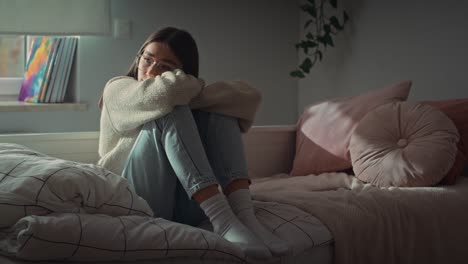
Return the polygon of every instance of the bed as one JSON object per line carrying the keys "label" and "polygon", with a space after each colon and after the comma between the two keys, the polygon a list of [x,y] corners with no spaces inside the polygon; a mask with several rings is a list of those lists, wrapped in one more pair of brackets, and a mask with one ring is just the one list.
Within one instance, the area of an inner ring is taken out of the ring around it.
{"label": "bed", "polygon": [[[130,199],[127,186],[117,177],[92,165],[97,159],[98,132],[78,132],[76,133],[57,133],[0,135],[0,156],[5,157],[17,156],[6,161],[2,159],[0,185],[8,174],[11,179],[15,173],[23,175],[36,175],[32,181],[25,182],[17,188],[21,198],[30,196],[29,201],[17,202],[18,209],[11,210],[11,201],[17,197],[10,198],[8,206],[3,196],[2,214],[10,216],[2,219],[1,241],[0,246],[2,252],[1,263],[22,263],[27,260],[39,261],[46,259],[58,261],[116,261],[133,262],[137,260],[151,263],[255,263],[260,261],[246,258],[237,248],[209,232],[203,231],[211,229],[209,225],[193,228],[160,219],[155,220],[150,218],[144,203],[137,203],[135,198]],[[312,260],[322,263],[332,263],[333,249],[333,239],[328,229],[314,216],[293,206],[267,201],[255,201],[256,214],[260,221],[292,245],[290,255],[260,263],[308,263]],[[294,126],[253,127],[244,137],[250,174],[254,180],[286,171],[290,168],[294,150],[295,130]],[[63,178],[55,172],[63,169],[68,170]],[[116,236],[114,229],[125,234],[125,238]],[[147,226],[151,220],[153,226],[159,226],[157,231]],[[141,237],[141,229],[149,231],[147,236]],[[108,196],[98,197],[97,192],[104,192]],[[100,175],[102,179],[98,181],[89,179]],[[17,228],[7,228],[16,221]],[[114,243],[107,243],[112,234]],[[42,171],[31,168],[47,167]],[[43,188],[44,182],[53,187]],[[22,188],[29,192],[34,189],[31,193],[25,195]],[[40,208],[35,208],[30,204],[38,204]],[[35,189],[35,182],[42,183]],[[129,199],[133,205],[129,211]],[[74,171],[83,171],[92,173],[79,173]],[[156,244],[155,238],[162,239]],[[33,230],[32,226],[42,226]],[[76,186],[71,189],[63,186]],[[56,180],[49,176],[55,174]],[[115,186],[110,189],[105,190],[108,186]],[[41,205],[36,200],[43,200]],[[20,166],[26,168],[22,172]],[[55,163],[48,167],[49,162]],[[16,243],[16,248],[10,245]],[[110,230],[105,231],[106,225]]]}
{"label": "bed", "polygon": [[[468,190],[468,178],[460,178],[456,185],[419,188],[379,188],[362,182],[352,175],[342,172],[323,173],[319,175],[291,176],[287,174],[291,169],[295,154],[296,126],[262,126],[253,128],[244,136],[245,150],[253,183],[251,188],[259,221],[292,246],[289,256],[263,261],[246,258],[237,248],[209,232],[209,224],[194,228],[150,217],[145,203],[129,196],[134,195],[120,178],[92,165],[97,159],[98,132],[0,135],[0,155],[16,153],[17,159],[6,167],[3,158],[0,183],[5,182],[5,175],[13,175],[12,171],[29,162],[33,165],[45,157],[55,164],[49,171],[27,170],[23,174],[50,175],[65,167],[90,172],[84,176],[72,173],[53,181],[46,177],[41,182],[51,181],[49,191],[32,192],[30,201],[16,201],[19,210],[5,209],[5,198],[2,192],[2,228],[0,232],[0,263],[47,263],[51,260],[62,262],[72,261],[97,263],[107,261],[132,263],[466,263],[466,255],[463,250],[468,240],[467,220]],[[21,188],[31,191],[33,184],[26,182],[25,186],[18,187],[23,198],[28,196]],[[88,179],[101,173],[101,182]],[[44,204],[33,203],[44,198]]]}

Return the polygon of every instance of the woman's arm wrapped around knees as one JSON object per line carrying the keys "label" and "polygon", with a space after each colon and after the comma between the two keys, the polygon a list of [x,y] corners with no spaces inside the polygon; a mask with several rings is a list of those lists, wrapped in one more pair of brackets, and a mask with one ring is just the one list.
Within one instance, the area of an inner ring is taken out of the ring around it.
{"label": "woman's arm wrapped around knees", "polygon": [[153,78],[149,78],[143,81],[138,81],[130,77],[117,77],[112,79],[107,83],[103,93],[103,105],[102,114],[107,116],[113,128],[120,134],[125,134],[125,131],[131,131],[150,121],[158,118],[170,112],[177,105],[187,105],[193,98],[199,94],[202,89],[203,81],[185,73],[180,70],[166,72]]}
{"label": "woman's arm wrapped around knees", "polygon": [[255,118],[256,113],[260,105],[262,98],[261,92],[243,81],[218,81],[204,87],[201,93],[190,102],[190,107],[194,109],[199,109],[208,112],[213,112],[238,118],[239,124],[242,132],[247,132],[251,126]]}

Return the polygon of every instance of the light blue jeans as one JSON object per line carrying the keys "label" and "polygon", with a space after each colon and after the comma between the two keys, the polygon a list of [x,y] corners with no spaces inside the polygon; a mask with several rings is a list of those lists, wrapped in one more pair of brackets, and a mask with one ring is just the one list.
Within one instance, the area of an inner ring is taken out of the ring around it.
{"label": "light blue jeans", "polygon": [[213,184],[219,184],[224,189],[233,179],[248,179],[246,163],[240,129],[236,118],[214,113],[192,110],[187,106],[177,106],[172,112],[156,120],[147,123],[143,127],[130,153],[122,174],[134,188],[137,194],[146,200],[154,212],[155,216],[178,222],[195,226],[202,222],[206,217],[196,201],[192,199],[192,195],[201,189]]}

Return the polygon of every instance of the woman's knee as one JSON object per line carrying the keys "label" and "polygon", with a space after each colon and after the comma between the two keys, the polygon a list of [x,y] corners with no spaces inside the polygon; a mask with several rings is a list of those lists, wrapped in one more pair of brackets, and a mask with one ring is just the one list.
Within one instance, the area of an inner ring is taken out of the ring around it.
{"label": "woman's knee", "polygon": [[169,112],[163,116],[154,120],[150,121],[155,123],[159,130],[164,130],[164,128],[177,122],[178,123],[184,122],[193,119],[191,110],[189,106],[185,105],[179,105],[181,106],[176,106]]}
{"label": "woman's knee", "polygon": [[211,112],[202,111],[196,110],[198,111],[193,111],[193,115],[199,128],[199,130],[203,131],[207,133],[214,130],[216,134],[217,133],[223,134],[223,131],[229,131],[230,133],[238,131],[240,134],[240,129],[238,123],[237,118],[230,116],[225,115]]}
{"label": "woman's knee", "polygon": [[169,117],[175,117],[179,116],[192,115],[190,107],[187,105],[180,105],[176,106],[168,113],[159,119],[163,119]]}

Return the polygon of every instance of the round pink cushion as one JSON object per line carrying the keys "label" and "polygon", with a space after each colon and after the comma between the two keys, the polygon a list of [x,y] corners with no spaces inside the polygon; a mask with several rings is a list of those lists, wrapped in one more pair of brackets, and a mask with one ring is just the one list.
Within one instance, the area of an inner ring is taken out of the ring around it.
{"label": "round pink cushion", "polygon": [[444,113],[437,109],[427,105],[405,102],[395,102],[386,104],[376,108],[367,114],[359,123],[351,137],[349,148],[351,160],[355,174],[361,180],[380,187],[397,186],[404,187],[431,186],[437,184],[445,176],[452,166],[457,154],[457,143],[460,138],[456,127],[453,123]]}

